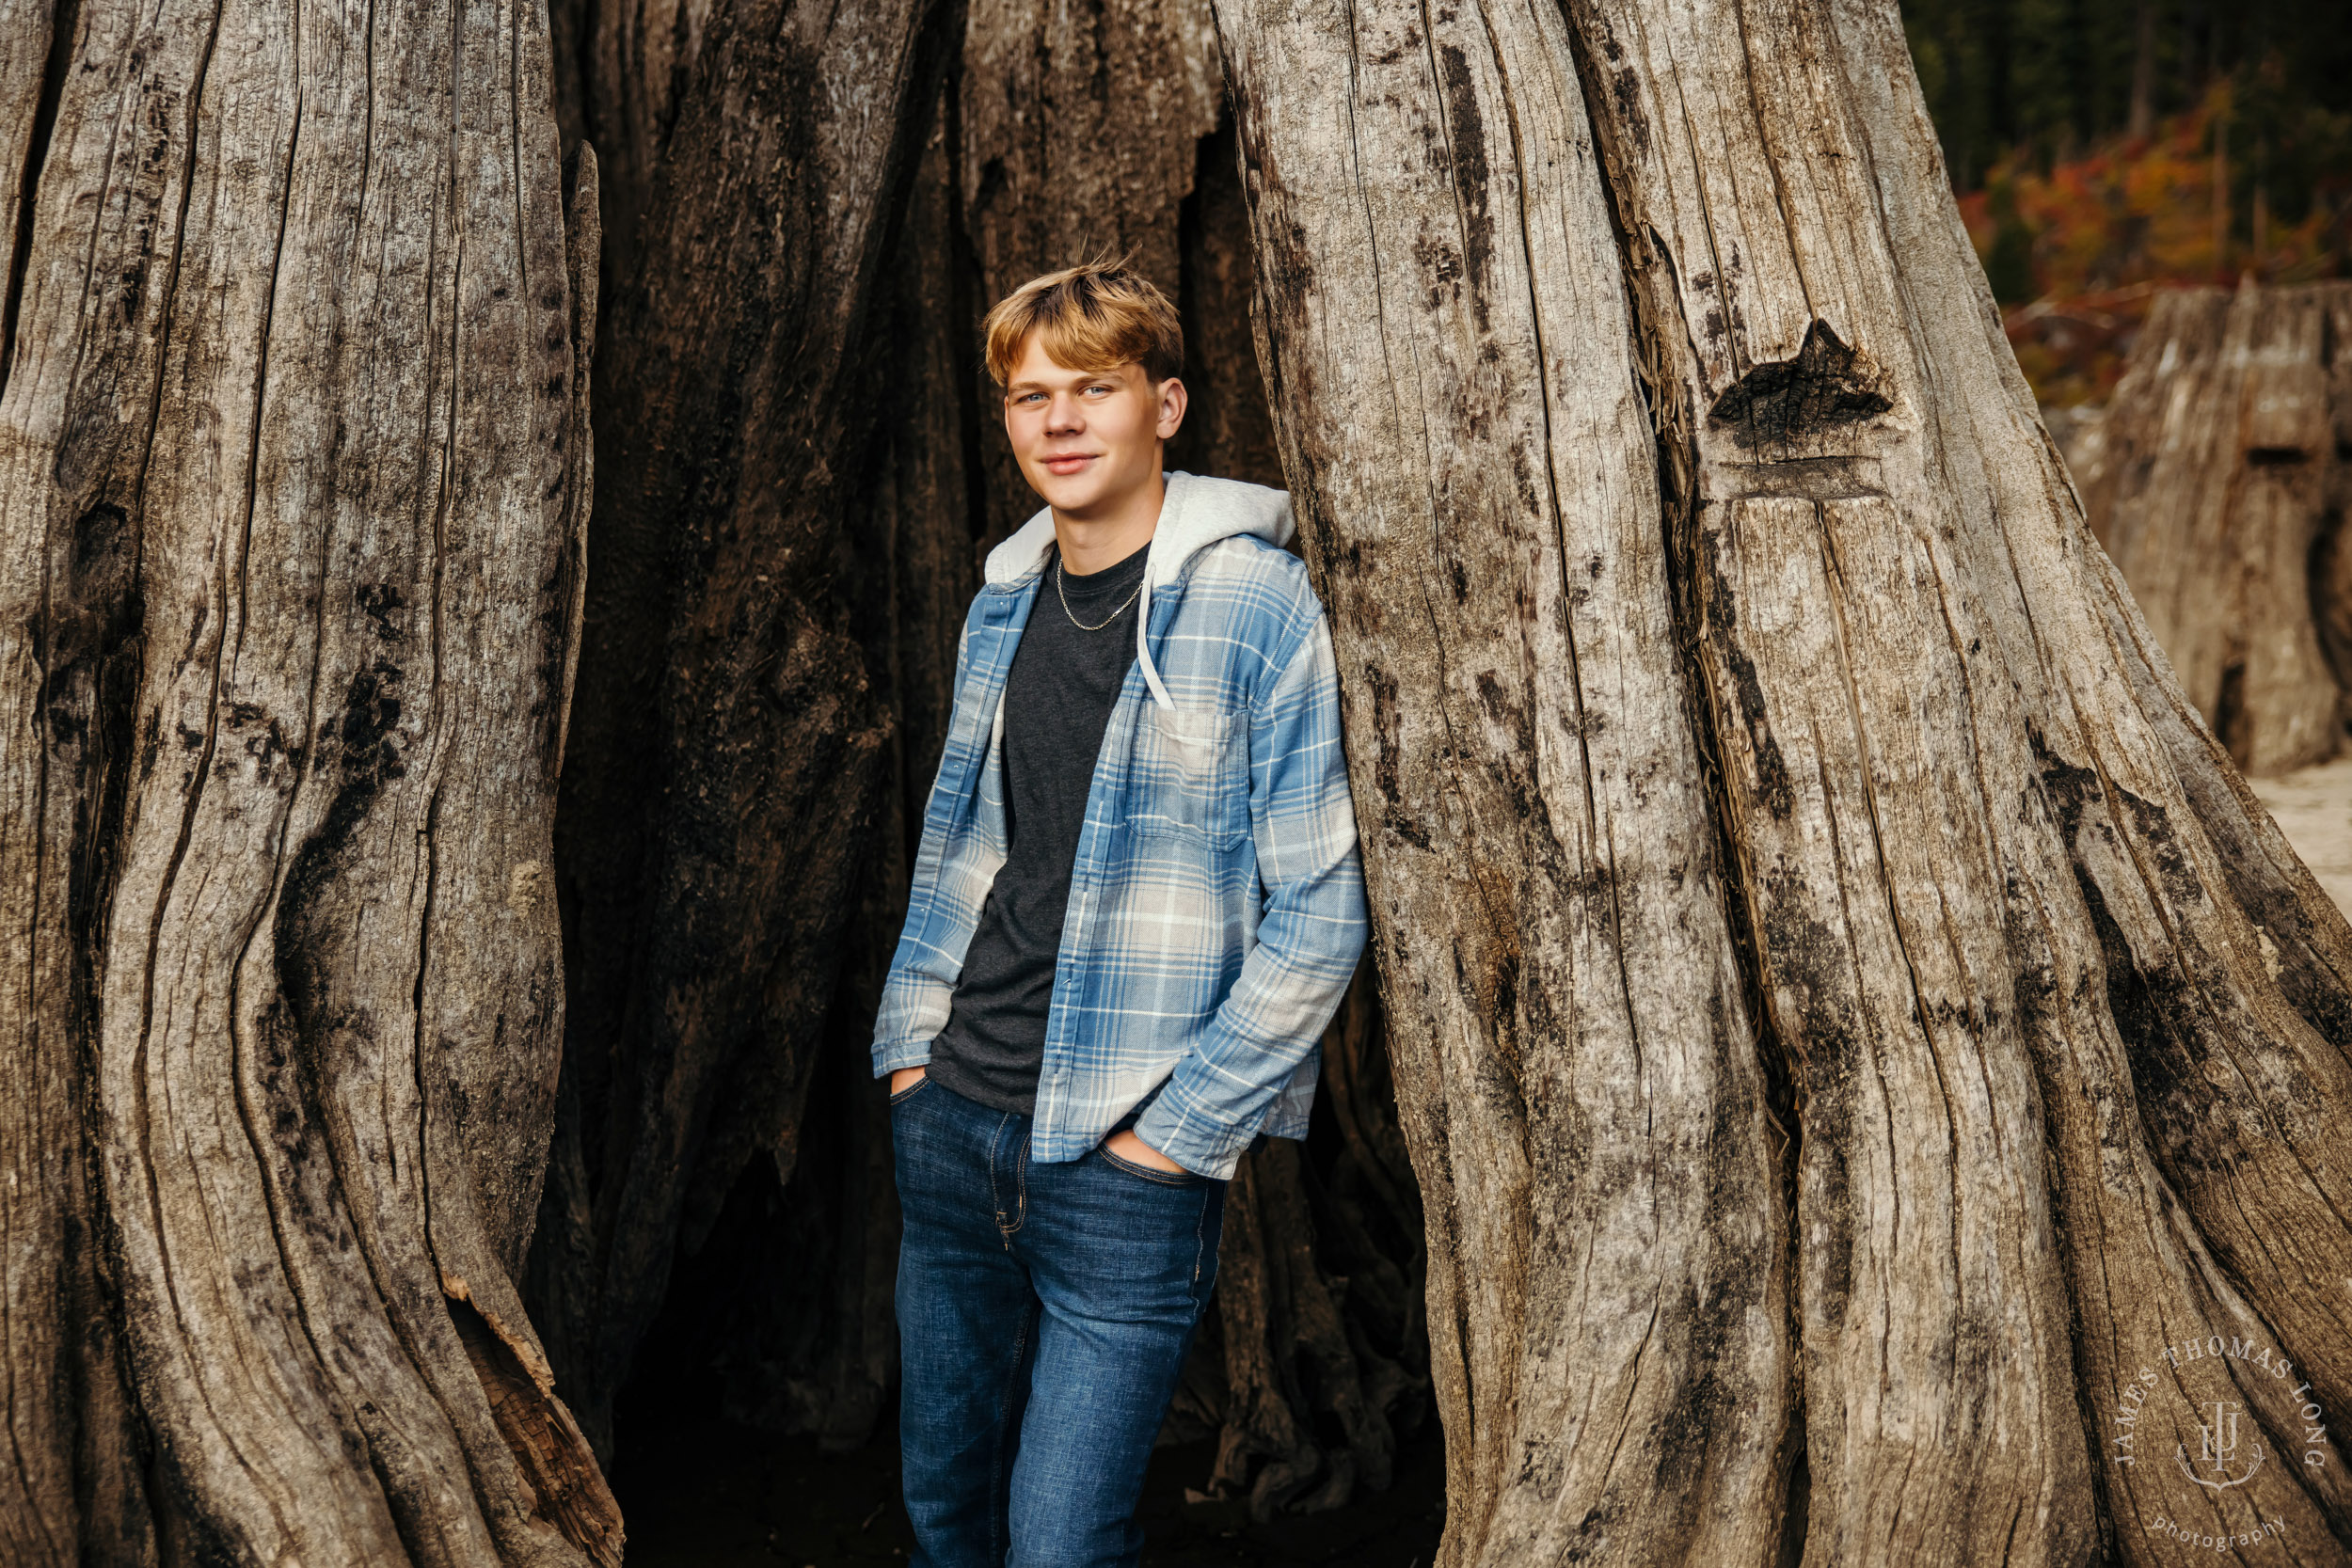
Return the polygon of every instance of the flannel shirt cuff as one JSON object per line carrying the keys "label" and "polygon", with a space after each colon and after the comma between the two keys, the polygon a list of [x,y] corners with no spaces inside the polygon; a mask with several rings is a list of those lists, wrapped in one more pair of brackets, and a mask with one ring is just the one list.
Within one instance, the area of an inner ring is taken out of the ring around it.
{"label": "flannel shirt cuff", "polygon": [[1144,1144],[1196,1174],[1220,1180],[1232,1180],[1241,1156],[1254,1141],[1259,1118],[1245,1126],[1219,1118],[1189,1099],[1180,1084],[1171,1079],[1165,1085],[1132,1128]]}
{"label": "flannel shirt cuff", "polygon": [[888,1043],[877,1042],[872,1051],[874,1065],[873,1077],[883,1078],[899,1069],[928,1065],[930,1059],[930,1039],[902,1040]]}

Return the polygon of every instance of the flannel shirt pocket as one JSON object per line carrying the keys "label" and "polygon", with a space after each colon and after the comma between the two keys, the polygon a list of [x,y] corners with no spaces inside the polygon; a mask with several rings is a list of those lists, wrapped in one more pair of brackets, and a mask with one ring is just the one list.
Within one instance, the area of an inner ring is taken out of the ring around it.
{"label": "flannel shirt pocket", "polygon": [[1225,850],[1236,847],[1248,833],[1248,712],[1167,708],[1148,703],[1136,730],[1128,824],[1137,833],[1193,838]]}

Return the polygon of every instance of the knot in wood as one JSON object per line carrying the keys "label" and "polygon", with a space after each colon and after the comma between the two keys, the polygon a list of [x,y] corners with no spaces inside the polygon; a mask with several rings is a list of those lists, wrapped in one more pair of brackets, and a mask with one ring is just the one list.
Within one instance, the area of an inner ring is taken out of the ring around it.
{"label": "knot in wood", "polygon": [[1745,450],[1790,448],[1875,417],[1893,407],[1875,365],[1859,351],[1845,344],[1825,320],[1814,319],[1794,358],[1757,364],[1733,383],[1716,401],[1708,414],[1708,427],[1728,432],[1737,445]]}

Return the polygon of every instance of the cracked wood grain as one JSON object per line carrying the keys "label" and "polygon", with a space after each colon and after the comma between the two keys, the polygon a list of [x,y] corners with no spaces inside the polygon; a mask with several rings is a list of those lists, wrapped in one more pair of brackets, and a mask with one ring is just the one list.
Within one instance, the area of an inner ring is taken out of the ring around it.
{"label": "cracked wood grain", "polygon": [[[2208,1331],[2264,1337],[2334,1409],[2345,1395],[2347,1015],[2347,929],[2247,793],[2086,529],[1961,230],[1892,6],[1871,0],[1281,7],[1221,5],[1258,251],[1263,358],[1311,558],[1336,619],[1349,744],[1407,1132],[1430,1214],[1432,1347],[1448,1429],[1450,1511],[1442,1562],[2175,1562],[2213,1557],[2147,1525],[2275,1517],[2313,1561],[2352,1541],[2342,1466],[2271,1465],[2224,1510],[2168,1470],[2201,1398],[2238,1398],[2280,1451],[2303,1446],[2283,1387],[2164,1349]],[[2118,1460],[2111,1416],[2126,1385],[2161,1388],[2136,1433],[2145,1465]]]}
{"label": "cracked wood grain", "polygon": [[1688,723],[1662,548],[1656,442],[1636,384],[1625,285],[1560,12],[1539,6],[1488,11],[1402,6],[1220,8],[1264,304],[1261,353],[1310,562],[1333,621],[1400,1104],[1428,1217],[1430,1357],[1448,1433],[1450,1562],[1547,1562],[1643,1549],[1724,1562],[1764,1560],[1776,1543],[1793,1417],[1787,1230],[1750,1013],[1724,911],[1706,784]]}
{"label": "cracked wood grain", "polygon": [[[34,1203],[62,1216],[58,1247],[9,1247],[11,1384],[66,1396],[9,1402],[18,1461],[0,1497],[10,1562],[367,1561],[448,1564],[618,1562],[619,1515],[560,1397],[543,1375],[505,1389],[480,1371],[465,1339],[476,1320],[516,1367],[546,1365],[511,1284],[535,1210],[563,1013],[554,911],[544,879],[568,642],[564,587],[581,569],[569,519],[585,500],[585,357],[594,301],[576,286],[595,233],[593,158],[562,188],[541,19],[494,0],[383,8],[80,5],[56,57],[54,125],[29,166],[24,267],[0,422],[0,669],[10,691],[0,896],[23,955],[1,1015],[12,1082],[40,1085],[6,1144],[40,1169]],[[45,1307],[72,1343],[44,1367],[16,1333]]]}

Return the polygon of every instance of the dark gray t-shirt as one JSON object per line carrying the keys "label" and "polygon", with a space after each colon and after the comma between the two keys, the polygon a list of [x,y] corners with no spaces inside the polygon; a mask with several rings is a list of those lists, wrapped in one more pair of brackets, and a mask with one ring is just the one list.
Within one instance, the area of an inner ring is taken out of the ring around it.
{"label": "dark gray t-shirt", "polygon": [[1092,575],[1057,577],[1058,545],[1049,550],[1043,580],[1016,648],[1004,689],[1003,774],[1009,851],[992,886],[970,941],[946,1024],[932,1042],[929,1072],[946,1087],[985,1106],[1027,1115],[1033,1111],[1052,990],[1075,856],[1102,738],[1135,653],[1138,589],[1148,546]]}

